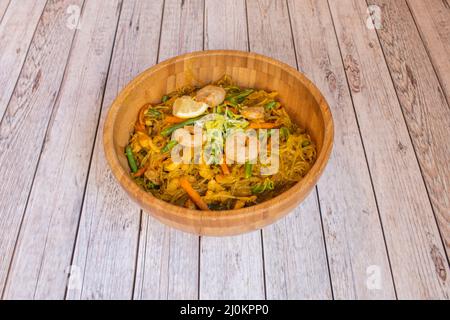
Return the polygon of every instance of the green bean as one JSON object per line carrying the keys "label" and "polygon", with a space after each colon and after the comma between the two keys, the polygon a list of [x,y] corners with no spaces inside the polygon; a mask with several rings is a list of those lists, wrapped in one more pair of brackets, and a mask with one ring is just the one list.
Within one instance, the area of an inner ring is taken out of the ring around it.
{"label": "green bean", "polygon": [[230,110],[228,109],[226,109],[226,115],[230,118],[234,119],[236,115]]}
{"label": "green bean", "polygon": [[160,134],[165,137],[169,136],[171,134],[176,130],[185,127],[183,126],[188,126],[193,124],[201,118],[204,116],[200,116],[200,117],[190,119],[186,121],[174,125],[162,130]]}
{"label": "green bean", "polygon": [[138,168],[130,145],[129,144],[126,148],[126,154],[128,161],[130,167],[132,172],[133,173],[137,172]]}
{"label": "green bean", "polygon": [[167,153],[168,152],[172,150],[178,143],[177,141],[173,140],[171,140],[166,146],[161,149],[161,154]]}
{"label": "green bean", "polygon": [[162,114],[161,112],[155,109],[151,108],[148,111],[149,115],[154,118],[159,119],[161,118]]}
{"label": "green bean", "polygon": [[252,176],[253,164],[252,164],[248,162],[246,162],[245,165],[245,178],[247,179],[251,177]]}
{"label": "green bean", "polygon": [[240,93],[227,96],[226,100],[233,104],[237,104],[243,102],[245,98],[254,92],[254,90],[252,89],[247,89],[240,92]]}

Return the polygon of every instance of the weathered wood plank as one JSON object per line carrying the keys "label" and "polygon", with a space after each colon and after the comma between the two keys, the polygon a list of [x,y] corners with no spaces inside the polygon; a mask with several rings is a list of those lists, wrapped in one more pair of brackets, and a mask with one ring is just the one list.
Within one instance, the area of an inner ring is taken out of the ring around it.
{"label": "weathered wood plank", "polygon": [[49,127],[19,236],[4,297],[8,299],[64,299],[69,271],[86,181],[99,114],[120,10],[120,1],[116,0],[111,2],[88,1],[84,8],[82,18],[83,24],[75,38],[66,73]]}
{"label": "weathered wood plank", "polygon": [[[332,296],[319,209],[315,190],[295,211],[277,223],[263,230],[267,299],[296,299],[331,298]],[[289,24],[289,16],[285,1],[252,0],[247,2],[250,45],[251,50],[280,60],[296,68],[296,60],[291,32]]]}
{"label": "weathered wood plank", "polygon": [[104,119],[111,103],[122,88],[137,75],[156,61],[159,35],[159,22],[161,18],[162,6],[162,1],[155,1],[125,0],[122,6],[113,54],[101,112],[100,124],[97,134],[86,191],[73,260],[73,264],[81,277],[79,286],[74,280],[74,286],[68,288],[67,299],[132,299],[140,224],[140,210],[125,193],[114,179],[109,169],[103,154],[102,137]]}
{"label": "weathered wood plank", "polygon": [[450,4],[448,0],[408,0],[407,2],[412,13],[422,38],[425,44],[445,93],[448,103],[450,103],[450,15]]}
{"label": "weathered wood plank", "polygon": [[[144,212],[143,217],[143,232],[141,232],[135,291],[135,299],[198,299],[199,248],[199,237],[172,229],[161,224]],[[203,22],[204,2],[200,0],[182,1],[166,0],[165,4],[160,43],[159,56],[159,62],[179,54],[203,49]]]}
{"label": "weathered wood plank", "polygon": [[246,7],[245,0],[234,0],[227,2],[216,0],[206,0],[205,5],[205,49],[217,50],[222,49],[237,50],[248,51],[248,41]]}
{"label": "weathered wood plank", "polygon": [[370,169],[384,230],[398,298],[449,298],[448,266],[445,262],[445,254],[418,164],[396,94],[375,31],[367,28],[368,13],[366,2],[347,0],[329,2],[358,119]]}
{"label": "weathered wood plank", "polygon": [[[321,90],[332,109],[335,127],[334,149],[327,169],[318,184],[318,189],[334,295],[335,299],[394,299],[395,294],[381,226],[360,135],[332,22],[327,1],[295,1],[289,0],[288,3],[295,43],[299,68],[309,76]],[[367,285],[368,271],[372,272],[371,267],[375,265],[381,277],[378,289]]]}
{"label": "weathered wood plank", "polygon": [[66,27],[66,21],[65,10],[69,3],[81,5],[82,1],[49,1],[37,28],[31,47],[10,102],[0,125],[0,174],[2,181],[0,188],[0,229],[5,231],[0,233],[0,290],[4,289],[7,274],[24,211],[38,161],[47,126],[60,86],[73,38],[74,32]]}
{"label": "weathered wood plank", "polygon": [[[27,54],[28,50],[39,20],[46,4],[46,0],[28,1],[26,5],[21,1],[11,1],[8,8],[8,1],[2,0],[0,6],[0,66],[0,119],[2,118],[9,102]],[[6,10],[7,7],[8,9],[4,16],[2,10]]]}
{"label": "weathered wood plank", "polygon": [[383,16],[383,27],[378,32],[388,65],[411,136],[428,190],[429,194],[446,248],[447,256],[450,256],[450,153],[444,148],[450,136],[450,110],[424,46],[421,40],[405,1],[392,2],[383,0],[370,0],[369,3],[378,5],[382,8]]}
{"label": "weathered wood plank", "polygon": [[1,23],[4,16],[7,10],[10,3],[10,0],[1,0],[0,3],[0,23]]}
{"label": "weathered wood plank", "polygon": [[[261,231],[257,231],[240,236],[222,238],[202,237],[200,255],[200,299],[264,299],[265,295],[261,235]],[[244,0],[235,0],[226,2],[219,0],[207,0],[205,11],[205,49],[223,49],[248,50],[246,6]]]}

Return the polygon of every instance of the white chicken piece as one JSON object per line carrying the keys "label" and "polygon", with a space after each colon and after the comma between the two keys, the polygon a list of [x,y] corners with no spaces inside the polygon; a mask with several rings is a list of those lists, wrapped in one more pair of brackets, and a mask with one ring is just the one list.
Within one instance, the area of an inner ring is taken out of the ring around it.
{"label": "white chicken piece", "polygon": [[221,104],[225,100],[226,92],[223,88],[217,86],[211,85],[207,85],[198,91],[196,95],[196,101],[206,103],[212,107],[214,107]]}

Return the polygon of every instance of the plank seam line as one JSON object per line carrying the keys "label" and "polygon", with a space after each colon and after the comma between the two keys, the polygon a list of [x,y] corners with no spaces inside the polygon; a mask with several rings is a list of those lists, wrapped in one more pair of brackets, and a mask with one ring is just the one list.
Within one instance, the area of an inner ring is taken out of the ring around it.
{"label": "plank seam line", "polygon": [[[34,297],[35,298],[37,290],[41,275],[43,265],[45,258],[45,253],[47,246],[48,239],[50,231],[50,227],[53,220],[53,212],[50,217],[50,222],[47,229],[46,236],[44,244],[44,248],[42,252],[40,266],[38,272],[38,276],[36,282],[35,288]],[[66,66],[64,71],[63,78],[59,91],[62,91],[64,86],[67,74],[68,66],[70,63],[73,51],[72,47],[76,40],[80,31],[76,30],[74,36],[71,48],[67,59]],[[57,100],[56,100],[54,109],[52,112],[46,133],[46,138],[51,130],[52,122],[53,122],[60,104],[60,98],[59,95]],[[79,14],[84,14],[85,2],[83,2],[82,8]],[[45,139],[43,144],[42,151],[45,147]],[[39,169],[40,162],[37,167]],[[31,190],[30,193],[31,195]]]}
{"label": "plank seam line", "polygon": [[322,231],[322,236],[324,240],[325,253],[327,261],[327,266],[329,278],[330,288],[332,300],[335,300],[335,297],[333,283],[332,279],[330,266],[328,253],[328,249],[325,236],[325,232],[324,227],[322,210],[320,202],[320,198],[319,193],[317,185],[315,188],[317,199],[317,203],[319,208],[321,225]]}
{"label": "plank seam line", "polygon": [[[200,293],[201,287],[201,244],[202,236],[198,236],[198,258],[197,287],[197,300],[200,300],[201,292]],[[203,34],[202,41],[202,49],[205,50],[205,39],[207,35],[206,30],[206,0],[202,0],[203,8],[203,22],[202,20],[203,25],[202,30]]]}
{"label": "plank seam line", "polygon": [[297,54],[297,47],[296,49],[294,34],[293,29],[291,16],[288,0],[285,0],[286,6],[287,7],[288,19],[290,28],[292,44],[294,52],[295,60],[296,64],[296,68],[299,72],[300,71],[298,59]]}
{"label": "plank seam line", "polygon": [[[33,32],[33,35],[27,49],[27,51],[21,67],[12,92],[10,96],[4,112],[1,116],[0,125],[2,124],[8,109],[8,107],[10,104],[15,91],[16,91],[20,77],[23,71],[24,66],[29,55],[31,47],[33,43],[34,38],[36,37],[36,33],[39,26],[40,21],[41,21],[46,8],[47,8],[49,0],[46,0],[46,2],[41,13],[35,28]],[[7,5],[9,9],[9,6],[11,2]],[[4,15],[2,18],[6,15],[6,11]]]}
{"label": "plank seam line", "polygon": [[[322,211],[320,204],[319,198],[319,194],[317,186],[317,184],[314,188],[316,192],[317,197],[317,201],[319,212],[320,221],[323,240],[323,246],[325,251],[325,255],[327,264],[327,268],[329,279],[329,283],[331,294],[332,299],[334,300],[334,292],[333,285],[330,268],[329,258],[328,254],[328,250],[326,242],[325,233],[323,224]],[[297,56],[297,52],[295,42],[295,37],[294,35],[292,22],[291,13],[289,5],[288,0],[285,0],[288,14],[288,18],[290,26],[291,37],[292,41],[297,69],[297,70],[301,70],[300,69]]]}
{"label": "plank seam line", "polygon": [[[0,18],[0,25],[2,22],[4,17],[5,17],[11,3],[11,0],[10,0],[7,5],[3,14]],[[44,7],[45,9],[45,6]]]}
{"label": "plank seam line", "polygon": [[[90,158],[86,175],[85,184],[83,194],[81,201],[81,205],[79,213],[78,221],[73,245],[72,254],[70,262],[70,267],[73,263],[76,246],[78,241],[79,231],[81,221],[81,217],[83,212],[85,201],[86,192],[89,180],[90,173],[98,132],[104,101],[106,89],[110,74],[110,70],[112,62],[118,29],[119,24],[122,11],[123,2],[120,2],[120,6],[119,13],[117,18],[115,34],[114,35],[107,73],[107,75],[103,84],[103,92],[102,97],[100,103],[100,108],[94,137],[91,150]],[[80,292],[80,299],[82,294],[84,286],[85,273],[86,269],[86,260],[85,262],[83,273],[83,277],[82,286]],[[68,299],[67,298],[68,290],[68,286],[66,285],[64,296],[64,300]],[[70,274],[67,274],[67,281],[69,280]],[[86,255],[86,259],[88,255],[88,249]]]}
{"label": "plank seam line", "polygon": [[251,51],[250,44],[249,24],[248,9],[248,5],[247,0],[244,0],[245,10],[246,17],[247,39],[247,49],[249,52]]}
{"label": "plank seam line", "polygon": [[[140,213],[140,220],[138,233],[137,248],[136,256],[135,260],[135,264],[132,289],[132,300],[135,300],[135,293],[137,276],[139,260],[139,254],[141,242],[140,241],[142,229],[143,215],[146,214],[141,208]],[[146,262],[147,242],[148,230],[148,218],[146,221],[146,228],[144,250],[143,261],[143,265],[142,269],[143,274],[141,278],[141,282],[140,289],[141,291],[139,295],[140,299],[142,298],[142,289],[144,281],[145,270]],[[165,0],[163,0],[161,10],[161,15],[160,30],[158,42],[158,47],[156,60],[158,63],[159,57],[160,44],[162,29],[162,23],[164,12],[165,4]]]}
{"label": "plank seam line", "polygon": [[[447,259],[447,262],[450,266],[449,257],[447,254],[445,243],[442,234],[437,217],[430,194],[425,178],[422,167],[420,163],[416,148],[410,132],[411,130],[406,119],[402,105],[398,93],[392,74],[391,70],[387,61],[385,51],[380,38],[378,30],[375,27],[375,31],[384,60],[394,89],[399,106],[408,134],[419,170],[422,180],[427,196],[429,204],[433,214],[434,219],[440,240],[443,247],[443,250]],[[366,0],[366,5],[370,4]],[[440,79],[437,77],[438,81]]]}
{"label": "plank seam line", "polygon": [[[142,290],[144,283],[144,278],[146,262],[147,252],[148,223],[149,223],[147,219],[145,227],[146,232],[145,233],[146,239],[144,247],[144,251],[142,265],[143,275],[140,281],[141,282],[140,289],[139,299],[143,298],[142,297]],[[159,28],[158,47],[156,55],[156,63],[159,63],[159,59],[161,46],[161,39],[162,29],[164,18],[164,14],[166,2],[167,1],[163,0],[161,8],[161,16]],[[134,294],[136,282],[138,265],[139,259],[139,255],[136,255],[135,267],[134,271],[133,290],[133,299],[134,301],[135,293]],[[142,230],[141,226],[139,229],[139,237],[140,237]],[[142,218],[143,211],[141,208],[141,222]],[[140,242],[138,242],[138,251],[140,247]],[[168,267],[170,266],[170,262],[168,259]],[[170,243],[169,245],[169,251],[170,249]],[[170,260],[170,253],[169,258]]]}
{"label": "plank seam line", "polygon": [[[142,298],[142,290],[144,282],[146,264],[147,248],[148,227],[148,220],[147,218],[146,225],[146,231],[145,235],[146,235],[143,258],[143,262],[142,273],[140,289],[141,291],[139,297]],[[163,0],[161,10],[160,29],[158,41],[158,45],[156,61],[158,64],[159,60],[160,47],[161,41],[161,37],[163,22],[165,7],[165,0]],[[137,265],[138,261],[136,261],[135,272],[136,274],[137,272]],[[135,279],[136,281],[136,276]]]}
{"label": "plank seam line", "polygon": [[262,262],[263,282],[264,296],[264,300],[267,300],[267,287],[266,272],[265,263],[264,246],[263,233],[263,229],[261,229],[260,232],[261,244]]}
{"label": "plank seam line", "polygon": [[404,0],[406,5],[407,6],[410,13],[415,26],[417,30],[422,43],[434,72],[438,81],[440,90],[441,90],[444,97],[447,103],[447,107],[450,108],[450,101],[449,101],[445,90],[443,90],[444,86],[443,87],[442,82],[436,67],[435,66],[428,47],[425,42],[422,35],[421,29],[420,29],[413,12],[407,0]]}
{"label": "plank seam line", "polygon": [[388,262],[391,275],[391,280],[393,285],[394,293],[397,300],[398,298],[394,277],[392,269],[392,265],[390,259],[389,250],[387,244],[386,239],[383,222],[380,212],[378,201],[373,182],[373,178],[368,161],[367,154],[363,138],[361,132],[358,116],[353,98],[353,94],[351,90],[347,74],[345,71],[345,66],[341,48],[331,8],[328,0],[326,0],[328,6],[329,12],[333,26],[335,36],[341,59],[342,67],[343,67],[346,80],[352,104],[360,138],[365,158],[370,180],[376,206],[377,210],[384,242],[385,246],[386,254]]}
{"label": "plank seam line", "polygon": [[142,228],[143,218],[143,211],[142,209],[140,210],[139,225],[137,235],[137,243],[135,255],[135,264],[133,278],[132,289],[131,296],[131,300],[135,300],[135,295],[136,281],[138,265],[139,258],[140,246],[141,241],[140,240]]}
{"label": "plank seam line", "polygon": [[[142,261],[143,265],[142,268],[140,286],[139,299],[142,300],[142,290],[144,283],[144,279],[146,267],[146,258],[147,253],[148,227],[148,218],[147,216],[145,227],[145,241],[144,245],[143,262]],[[137,268],[136,266],[136,271],[134,272],[137,272]]]}
{"label": "plank seam line", "polygon": [[[266,267],[265,257],[264,246],[264,236],[263,227],[260,231],[261,256],[262,261],[263,285],[264,299],[267,300],[267,288]],[[248,5],[248,1],[244,0],[244,4],[246,24],[247,46],[247,51],[249,52],[251,51],[249,27]]]}
{"label": "plank seam line", "polygon": [[[45,141],[47,137],[51,119],[54,112],[57,104],[59,100],[62,86],[65,76],[70,55],[72,50],[75,37],[77,31],[75,31],[72,37],[71,43],[68,54],[66,58],[66,62],[61,80],[58,88],[58,92],[54,102],[52,105],[52,110],[46,127],[44,136],[41,145],[38,158],[35,167],[31,183],[23,211],[21,219],[17,233],[16,238],[7,273],[5,280],[5,284],[2,293],[1,298],[3,300],[6,289],[9,277],[16,252],[18,242],[25,217],[36,176],[39,167],[42,154],[45,145]],[[29,52],[37,31],[39,24],[48,5],[48,0],[47,0],[36,27],[25,58],[18,78],[14,89],[13,94],[11,94],[9,105],[13,96],[27,59],[29,55]],[[35,288],[35,292],[33,294],[33,298],[35,295],[38,281],[36,280]],[[38,279],[40,273],[41,265],[38,272]],[[0,123],[0,125],[3,121],[3,117]],[[5,117],[6,110],[4,115]]]}

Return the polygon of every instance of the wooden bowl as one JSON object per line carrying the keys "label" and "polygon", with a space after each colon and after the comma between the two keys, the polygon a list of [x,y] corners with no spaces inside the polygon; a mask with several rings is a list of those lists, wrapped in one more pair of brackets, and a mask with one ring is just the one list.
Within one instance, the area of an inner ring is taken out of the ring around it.
{"label": "wooden bowl", "polygon": [[[137,77],[123,90],[112,104],[105,122],[103,139],[106,157],[114,175],[125,190],[139,205],[163,223],[181,230],[201,235],[220,236],[239,234],[261,228],[275,222],[296,207],[312,190],[323,171],[329,158],[333,141],[333,122],[329,107],[319,90],[302,74],[292,67],[270,58],[253,53],[220,50],[190,53],[167,60],[147,70]],[[317,160],[306,176],[290,189],[276,197],[263,203],[250,207],[236,210],[203,212],[179,207],[158,199],[141,189],[130,177],[128,163],[123,151],[127,144],[140,108],[146,103],[159,103],[162,96],[184,85],[204,85],[220,78],[225,74],[230,75],[237,84],[244,87],[251,87],[279,92],[279,98],[294,122],[306,129],[317,146]]]}

